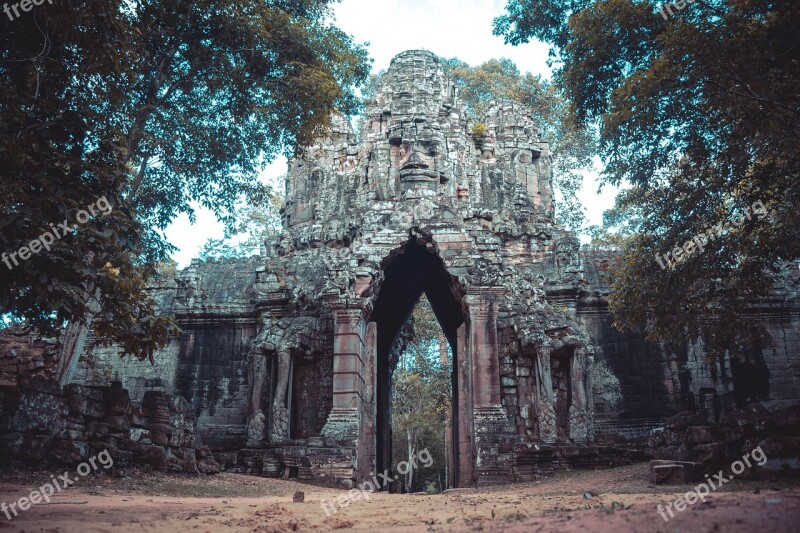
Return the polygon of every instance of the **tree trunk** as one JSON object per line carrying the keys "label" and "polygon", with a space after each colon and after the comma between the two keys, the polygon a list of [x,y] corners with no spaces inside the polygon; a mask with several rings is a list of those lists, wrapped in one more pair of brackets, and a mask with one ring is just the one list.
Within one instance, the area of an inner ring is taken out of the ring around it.
{"label": "tree trunk", "polygon": [[414,435],[415,431],[413,430],[408,430],[407,433],[408,443],[407,447],[408,455],[408,464],[406,476],[406,488],[408,493],[413,492],[413,470],[411,460],[413,456],[414,452],[414,448],[413,443],[415,439]]}
{"label": "tree trunk", "polygon": [[84,294],[87,301],[87,312],[85,316],[76,318],[70,321],[67,326],[60,346],[58,350],[58,361],[55,374],[61,388],[73,380],[80,357],[84,351],[89,332],[89,327],[100,308],[99,302],[100,294],[100,288],[86,290]]}

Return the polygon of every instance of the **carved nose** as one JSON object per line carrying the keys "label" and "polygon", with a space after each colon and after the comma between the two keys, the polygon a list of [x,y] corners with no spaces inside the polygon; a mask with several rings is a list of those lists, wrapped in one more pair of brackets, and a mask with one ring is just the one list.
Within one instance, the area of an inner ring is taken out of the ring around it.
{"label": "carved nose", "polygon": [[422,160],[417,153],[412,151],[412,153],[403,167],[403,170],[410,169],[428,169],[429,165]]}

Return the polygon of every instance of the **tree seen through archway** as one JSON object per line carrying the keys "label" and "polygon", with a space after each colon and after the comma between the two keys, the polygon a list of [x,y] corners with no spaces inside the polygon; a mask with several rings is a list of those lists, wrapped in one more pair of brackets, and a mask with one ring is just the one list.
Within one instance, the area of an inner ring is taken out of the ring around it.
{"label": "tree seen through archway", "polygon": [[413,322],[413,333],[394,370],[392,393],[392,456],[399,462],[416,456],[420,450],[427,449],[434,462],[430,468],[423,468],[419,460],[417,469],[410,468],[402,477],[403,490],[407,492],[439,492],[448,487],[447,452],[449,444],[448,431],[450,424],[452,400],[451,372],[453,359],[452,350],[427,298],[423,293],[415,307],[409,320]]}

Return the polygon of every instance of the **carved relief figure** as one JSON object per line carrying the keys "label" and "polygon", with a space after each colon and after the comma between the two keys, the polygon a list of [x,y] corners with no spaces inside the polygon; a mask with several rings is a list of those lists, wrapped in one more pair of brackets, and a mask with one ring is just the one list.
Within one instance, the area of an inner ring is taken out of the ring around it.
{"label": "carved relief figure", "polygon": [[586,353],[586,349],[584,345],[579,345],[575,348],[571,363],[570,376],[571,380],[572,404],[569,409],[569,420],[570,438],[577,442],[585,442],[589,434],[588,428],[587,403],[587,398],[585,386],[585,381],[587,369]]}
{"label": "carved relief figure", "polygon": [[268,333],[271,328],[264,326],[252,344],[248,356],[248,382],[250,386],[250,395],[248,405],[248,416],[246,433],[247,437],[247,446],[252,448],[262,445],[265,437],[266,417],[261,407],[267,372],[267,362],[265,349]]}
{"label": "carved relief figure", "polygon": [[555,442],[557,434],[557,428],[556,417],[554,407],[554,398],[551,373],[550,369],[552,348],[546,345],[540,347],[537,351],[537,363],[539,394],[537,408],[537,412],[539,420],[539,427],[540,437],[543,442],[550,443]]}
{"label": "carved relief figure", "polygon": [[270,378],[276,380],[276,391],[271,403],[272,414],[269,439],[272,444],[289,441],[289,411],[286,398],[291,374],[292,351],[304,354],[312,353],[315,348],[312,343],[317,324],[314,318],[300,317],[292,319],[286,319],[266,324],[254,342],[249,355],[249,378],[251,386],[247,431],[248,447],[256,447],[263,444],[265,436],[266,418],[261,408],[265,385],[267,354],[275,354],[277,362],[276,375]]}

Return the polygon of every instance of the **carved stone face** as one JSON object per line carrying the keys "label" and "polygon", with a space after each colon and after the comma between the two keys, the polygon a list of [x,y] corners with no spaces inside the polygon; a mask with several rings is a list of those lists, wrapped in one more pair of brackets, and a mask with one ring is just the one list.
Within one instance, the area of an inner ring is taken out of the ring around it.
{"label": "carved stone face", "polygon": [[447,181],[442,171],[440,147],[443,143],[440,139],[441,135],[429,128],[409,128],[399,125],[390,129],[389,137],[392,168],[399,170],[402,192],[417,190],[436,192],[440,183]]}

